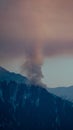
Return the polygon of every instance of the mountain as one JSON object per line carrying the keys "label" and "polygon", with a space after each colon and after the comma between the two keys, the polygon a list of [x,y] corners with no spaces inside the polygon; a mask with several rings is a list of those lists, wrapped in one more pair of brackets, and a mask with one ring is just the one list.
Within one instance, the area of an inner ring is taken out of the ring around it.
{"label": "mountain", "polygon": [[24,82],[28,83],[29,83],[29,82],[26,77],[22,76],[22,75],[14,73],[15,72],[10,72],[2,67],[0,67],[0,81],[4,81],[4,80],[8,82],[13,81],[17,82],[18,83],[26,83]]}
{"label": "mountain", "polygon": [[[5,79],[1,81],[0,82],[0,130],[66,130],[73,130],[73,105],[72,103],[62,99],[48,92],[47,91],[45,88],[43,88],[40,86],[25,82],[23,83],[19,82],[19,83],[15,81],[15,79],[13,78],[12,77],[11,82],[9,78],[9,83],[5,76]],[[9,72],[11,76],[13,74]],[[14,76],[16,75],[17,77],[17,74],[14,74]],[[28,78],[27,81],[29,82]],[[5,69],[4,72],[5,74]],[[13,79],[14,79],[14,81],[12,80]],[[8,73],[7,71],[6,73]],[[25,77],[24,78],[25,80]]]}
{"label": "mountain", "polygon": [[58,96],[62,98],[70,101],[73,102],[73,86],[69,86],[71,87],[61,87],[53,88],[49,88],[47,89],[48,91],[49,92],[56,95],[57,96]]}

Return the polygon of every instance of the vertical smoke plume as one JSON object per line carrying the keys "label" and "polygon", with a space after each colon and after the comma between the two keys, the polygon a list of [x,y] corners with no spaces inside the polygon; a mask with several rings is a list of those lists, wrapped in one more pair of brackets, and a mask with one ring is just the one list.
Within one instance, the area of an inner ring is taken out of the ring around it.
{"label": "vertical smoke plume", "polygon": [[41,80],[43,77],[41,69],[41,64],[35,64],[34,61],[30,60],[26,60],[26,61],[23,66],[23,69],[26,75],[30,80],[33,84],[41,84],[42,83]]}
{"label": "vertical smoke plume", "polygon": [[32,44],[26,44],[25,51],[25,61],[22,67],[22,69],[25,74],[33,84],[42,84],[41,78],[42,80],[43,76],[41,69],[42,63],[43,62],[42,51],[41,53],[42,49],[39,43],[39,46],[38,44],[30,43]]}

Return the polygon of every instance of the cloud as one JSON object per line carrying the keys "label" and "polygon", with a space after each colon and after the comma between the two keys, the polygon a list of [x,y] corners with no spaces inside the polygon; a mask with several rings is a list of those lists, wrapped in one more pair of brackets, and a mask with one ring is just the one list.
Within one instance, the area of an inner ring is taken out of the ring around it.
{"label": "cloud", "polygon": [[6,36],[10,38],[10,37],[14,38],[19,37],[19,39],[29,39],[49,39],[49,38],[52,39],[61,38],[73,39],[72,34],[73,36],[73,16],[72,18],[73,12],[73,7],[72,9],[73,2],[70,0],[68,0],[66,3],[66,0],[59,1],[43,0],[44,1],[40,0],[21,0],[22,1],[18,0],[19,1],[15,0],[15,1],[10,0],[10,4],[8,0],[6,0],[0,10],[1,14],[1,20],[0,18],[2,32],[1,33]]}

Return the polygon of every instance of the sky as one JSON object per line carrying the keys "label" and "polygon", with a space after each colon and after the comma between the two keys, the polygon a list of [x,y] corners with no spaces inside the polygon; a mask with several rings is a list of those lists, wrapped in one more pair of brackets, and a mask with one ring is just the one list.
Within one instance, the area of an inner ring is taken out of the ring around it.
{"label": "sky", "polygon": [[42,68],[43,73],[45,78],[43,80],[44,83],[47,84],[48,87],[53,87],[51,88],[58,87],[68,87],[73,85],[73,57],[71,56],[65,55],[63,56],[58,56],[54,58],[52,58],[46,59]]}
{"label": "sky", "polygon": [[0,66],[2,66],[12,71],[18,72],[22,74],[27,75],[32,81],[40,83],[43,80],[49,87],[66,86],[73,85],[73,79],[72,81],[73,73],[72,69],[73,63],[73,1],[71,0],[4,0],[0,1]]}

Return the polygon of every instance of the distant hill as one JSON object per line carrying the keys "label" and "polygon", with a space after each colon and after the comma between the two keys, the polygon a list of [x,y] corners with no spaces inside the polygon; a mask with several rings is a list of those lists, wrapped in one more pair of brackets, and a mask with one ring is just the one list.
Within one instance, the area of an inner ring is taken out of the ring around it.
{"label": "distant hill", "polygon": [[[50,93],[45,89],[40,86],[39,86],[29,83],[29,81],[27,78],[27,82],[21,83],[16,82],[15,79],[13,77],[8,83],[8,80],[5,78],[4,80],[0,81],[0,130],[66,130],[73,130],[73,105],[72,103],[62,99]],[[13,74],[9,72],[11,76]],[[16,75],[17,76],[15,73],[14,76]],[[12,80],[13,79],[14,79],[14,81]],[[6,73],[8,73],[7,71]],[[25,77],[24,79],[26,79]]]}
{"label": "distant hill", "polygon": [[70,101],[73,102],[73,86],[69,86],[71,87],[61,87],[53,88],[49,88],[47,89],[48,91],[49,92],[56,95],[57,96],[58,96],[62,98]]}

